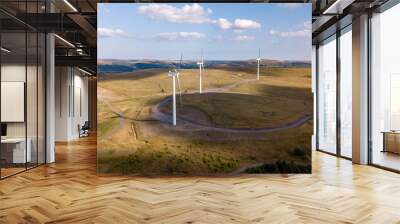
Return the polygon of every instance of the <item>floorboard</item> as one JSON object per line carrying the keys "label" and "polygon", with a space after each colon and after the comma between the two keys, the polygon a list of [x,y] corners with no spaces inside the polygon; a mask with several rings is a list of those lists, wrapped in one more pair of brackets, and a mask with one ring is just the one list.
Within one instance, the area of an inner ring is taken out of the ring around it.
{"label": "floorboard", "polygon": [[400,175],[369,166],[354,165],[349,161],[318,152],[313,152],[313,175],[246,175],[222,178],[218,177],[154,178],[96,175],[96,138],[90,137],[82,140],[68,143],[58,143],[56,147],[56,163],[39,167],[21,174],[0,181],[0,223],[375,223],[400,223]]}

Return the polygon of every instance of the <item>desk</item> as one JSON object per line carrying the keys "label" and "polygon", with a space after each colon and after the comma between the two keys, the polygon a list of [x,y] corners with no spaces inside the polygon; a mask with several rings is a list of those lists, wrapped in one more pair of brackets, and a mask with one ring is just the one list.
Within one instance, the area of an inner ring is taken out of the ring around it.
{"label": "desk", "polygon": [[4,138],[6,139],[1,139],[2,150],[2,157],[9,163],[19,164],[22,163],[31,162],[31,139],[28,138],[26,142],[28,143],[25,152],[25,138]]}
{"label": "desk", "polygon": [[383,148],[382,152],[390,152],[400,154],[400,132],[398,131],[385,131],[387,132],[382,132],[383,134]]}

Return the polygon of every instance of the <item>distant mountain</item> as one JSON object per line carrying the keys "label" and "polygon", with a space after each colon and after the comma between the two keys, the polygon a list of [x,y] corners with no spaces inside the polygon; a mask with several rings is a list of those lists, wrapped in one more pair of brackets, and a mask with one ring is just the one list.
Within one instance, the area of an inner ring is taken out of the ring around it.
{"label": "distant mountain", "polygon": [[[182,69],[193,69],[198,68],[197,61],[183,60],[181,65],[179,61],[151,60],[125,60],[106,59],[102,60],[98,60],[98,73],[115,73],[130,72],[138,70],[147,69],[163,69],[174,68],[172,67],[178,68],[180,65]],[[254,58],[253,60],[236,61],[210,60],[204,61],[206,69],[209,68],[243,68],[256,66],[257,62]],[[308,61],[283,61],[267,59],[262,59],[259,66],[266,67],[310,67],[312,62]]]}

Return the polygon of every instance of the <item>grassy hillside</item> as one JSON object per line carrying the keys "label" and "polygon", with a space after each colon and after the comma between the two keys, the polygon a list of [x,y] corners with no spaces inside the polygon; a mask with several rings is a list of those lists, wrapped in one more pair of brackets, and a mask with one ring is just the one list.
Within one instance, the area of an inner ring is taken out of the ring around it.
{"label": "grassy hillside", "polygon": [[[244,167],[256,164],[274,164],[280,160],[279,164],[295,164],[294,167],[307,167],[310,163],[310,138],[312,131],[312,123],[308,122],[298,127],[282,131],[252,135],[236,135],[207,131],[181,131],[154,119],[152,115],[152,107],[171,94],[171,79],[167,75],[167,69],[149,69],[130,73],[100,74],[98,86],[99,109],[98,167],[100,172],[154,175],[179,174],[212,174],[229,173]],[[203,83],[203,91],[230,86],[224,91],[198,95],[198,71],[194,69],[181,70],[180,81],[183,94],[182,103],[178,109],[178,115],[185,115],[185,107],[189,119],[199,120],[189,108],[196,108],[200,114],[206,116],[201,122],[218,127],[235,128],[239,127],[254,128],[279,126],[312,112],[312,104],[310,68],[261,68],[261,81],[255,81],[255,69],[251,68],[236,69],[207,69],[204,74]],[[305,152],[301,155],[293,152],[296,148]],[[165,111],[170,113],[170,105],[166,105]],[[265,168],[261,168],[251,172],[257,172]]]}

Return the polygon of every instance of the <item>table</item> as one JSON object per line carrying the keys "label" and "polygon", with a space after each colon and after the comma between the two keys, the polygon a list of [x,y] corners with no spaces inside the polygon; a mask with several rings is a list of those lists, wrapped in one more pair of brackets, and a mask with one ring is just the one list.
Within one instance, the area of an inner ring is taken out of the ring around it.
{"label": "table", "polygon": [[[24,139],[26,138],[4,138],[6,139],[1,139],[2,151],[1,153],[3,158],[6,160],[6,163],[11,163],[18,164],[22,163],[31,162],[31,145],[32,143],[30,138]],[[25,152],[25,148],[26,142],[28,143]]]}
{"label": "table", "polygon": [[383,133],[383,148],[382,152],[390,152],[398,154],[400,154],[400,131],[384,131],[380,133]]}

